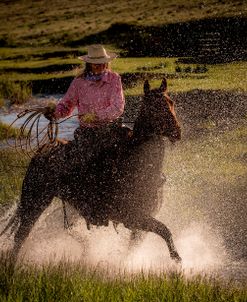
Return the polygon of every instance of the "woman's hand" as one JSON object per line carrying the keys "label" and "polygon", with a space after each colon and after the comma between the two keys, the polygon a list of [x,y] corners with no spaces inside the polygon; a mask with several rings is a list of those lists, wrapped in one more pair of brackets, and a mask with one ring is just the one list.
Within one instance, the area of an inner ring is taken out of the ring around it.
{"label": "woman's hand", "polygon": [[54,113],[55,113],[56,108],[56,104],[52,103],[49,103],[51,104],[47,104],[49,105],[45,107],[43,111],[43,114],[45,117],[46,118],[50,121],[55,119]]}
{"label": "woman's hand", "polygon": [[88,113],[81,116],[81,120],[85,123],[89,123],[88,124],[95,122],[97,119],[97,117],[95,113],[93,111],[92,113]]}

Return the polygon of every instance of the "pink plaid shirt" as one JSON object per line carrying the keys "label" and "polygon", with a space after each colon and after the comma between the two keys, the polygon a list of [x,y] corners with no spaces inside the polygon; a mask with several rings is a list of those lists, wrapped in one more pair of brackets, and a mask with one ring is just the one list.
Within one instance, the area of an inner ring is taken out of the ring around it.
{"label": "pink plaid shirt", "polygon": [[94,127],[114,120],[120,116],[123,112],[125,103],[120,76],[116,73],[109,71],[103,75],[102,79],[98,82],[86,80],[81,77],[75,78],[72,82],[68,90],[62,99],[56,106],[55,115],[56,119],[65,117],[71,114],[74,108],[77,107],[79,116],[89,113],[95,113],[97,120],[92,123],[86,123],[80,119],[80,125],[83,127]]}

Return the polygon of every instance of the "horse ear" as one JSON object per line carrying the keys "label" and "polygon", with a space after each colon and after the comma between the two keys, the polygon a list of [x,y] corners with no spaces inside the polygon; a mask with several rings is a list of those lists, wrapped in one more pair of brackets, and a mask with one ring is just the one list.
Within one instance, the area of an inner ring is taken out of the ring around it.
{"label": "horse ear", "polygon": [[145,80],[144,85],[144,94],[147,94],[150,90],[150,85],[148,81],[149,80]]}
{"label": "horse ear", "polygon": [[160,88],[161,91],[166,92],[167,90],[167,83],[166,78],[163,78]]}

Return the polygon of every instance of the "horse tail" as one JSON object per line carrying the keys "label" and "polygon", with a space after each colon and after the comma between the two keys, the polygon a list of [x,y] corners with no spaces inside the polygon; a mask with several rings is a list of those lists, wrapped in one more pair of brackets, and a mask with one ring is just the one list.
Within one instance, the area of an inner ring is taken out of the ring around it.
{"label": "horse tail", "polygon": [[16,210],[16,211],[13,216],[12,216],[7,224],[0,234],[0,237],[5,233],[11,228],[10,233],[9,235],[13,234],[13,233],[16,229],[19,223],[20,218],[19,209],[18,207]]}

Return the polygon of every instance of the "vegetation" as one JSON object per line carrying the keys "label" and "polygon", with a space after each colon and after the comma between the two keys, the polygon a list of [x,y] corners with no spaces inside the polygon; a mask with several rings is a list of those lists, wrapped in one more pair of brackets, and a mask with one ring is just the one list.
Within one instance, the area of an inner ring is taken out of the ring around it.
{"label": "vegetation", "polygon": [[199,276],[188,278],[179,273],[169,273],[171,274],[160,273],[159,275],[150,273],[149,274],[141,273],[134,275],[130,275],[126,273],[122,273],[112,276],[105,270],[101,271],[87,268],[85,266],[66,263],[60,263],[54,267],[52,265],[38,269],[33,267],[22,265],[14,269],[13,265],[8,258],[2,256],[0,260],[0,295],[1,301],[57,301],[61,302],[66,301],[150,301],[211,301],[215,302],[220,301],[245,301],[247,297],[246,294],[246,286],[217,280]]}
{"label": "vegetation", "polygon": [[[170,91],[176,92],[183,91],[188,91],[194,89],[210,89],[239,90],[246,91],[247,84],[246,75],[246,62],[242,61],[222,64],[207,64],[206,66],[198,64],[185,64],[177,63],[178,59],[157,57],[153,58],[119,58],[112,62],[112,68],[126,78],[128,76],[130,85],[126,85],[125,90],[125,95],[137,95],[142,93],[142,86],[143,80],[147,77],[153,79],[152,85],[158,86],[160,81],[155,79],[159,79],[165,75],[169,81]],[[59,85],[53,83],[52,79],[65,79],[68,83],[77,74],[81,68],[81,63],[78,59],[76,54],[66,57],[56,57],[45,59],[44,58],[48,49],[40,50],[39,54],[40,58],[33,58],[31,52],[29,55],[29,60],[23,58],[17,59],[14,57],[19,55],[19,51],[3,48],[0,53],[7,53],[12,59],[7,56],[0,62],[0,92],[3,98],[8,98],[14,103],[21,103],[30,98],[32,82],[39,80],[38,86],[42,91],[42,86],[46,88],[48,79],[53,92],[57,94]],[[136,83],[132,74],[138,75],[139,80]]]}
{"label": "vegetation", "polygon": [[[192,203],[198,198],[200,200],[205,191],[210,190],[210,194],[214,195],[213,201],[216,207],[216,199],[223,203],[225,197],[223,193],[217,189],[221,187],[228,187],[228,198],[231,200],[230,196],[235,194],[235,188],[241,189],[245,187],[245,180],[247,172],[246,162],[246,145],[245,138],[247,134],[246,120],[236,123],[232,122],[232,128],[223,130],[223,126],[217,126],[217,121],[211,120],[206,121],[199,121],[197,127],[193,127],[193,136],[185,139],[171,152],[167,154],[164,169],[169,176],[171,181],[176,187],[175,196],[171,197],[175,200],[177,204],[184,202],[184,195],[187,191],[192,197]],[[178,168],[187,165],[185,170]],[[203,183],[207,184],[206,187],[201,185]],[[199,137],[195,133],[200,133]],[[221,128],[221,133],[218,132]]]}
{"label": "vegetation", "polygon": [[18,128],[12,127],[8,127],[10,126],[0,121],[0,141],[8,138],[10,139],[13,138],[17,138],[19,137],[20,131]]}
{"label": "vegetation", "polygon": [[[195,87],[207,89],[208,87],[218,89],[246,89],[246,81],[237,84],[235,79],[241,78],[246,79],[244,72],[246,66],[240,62],[240,68],[241,74],[236,77],[228,78],[232,75],[237,75],[235,66],[222,65],[218,66],[194,64],[182,64],[178,57],[191,55],[190,47],[198,48],[196,46],[180,43],[184,39],[178,38],[188,32],[190,40],[194,41],[189,32],[195,32],[192,22],[208,18],[235,17],[232,22],[227,19],[222,23],[216,24],[221,27],[220,55],[226,61],[230,54],[244,60],[244,54],[242,54],[242,39],[238,38],[245,21],[246,11],[246,4],[242,1],[220,1],[216,2],[212,0],[196,1],[175,0],[150,2],[137,0],[127,1],[122,0],[101,2],[97,0],[93,3],[83,2],[76,0],[72,2],[65,0],[51,2],[48,9],[45,0],[35,2],[22,0],[11,2],[6,0],[0,3],[0,16],[3,21],[0,25],[0,99],[7,98],[13,103],[23,103],[30,97],[32,85],[35,93],[45,90],[35,88],[45,86],[52,86],[53,92],[57,94],[57,89],[51,81],[61,79],[61,86],[67,87],[63,82],[75,75],[80,67],[77,57],[85,53],[85,46],[93,42],[100,42],[107,44],[107,48],[119,52],[121,57],[132,54],[134,56],[176,56],[179,62],[171,58],[166,59],[162,58],[125,58],[116,60],[113,64],[114,69],[123,75],[127,73],[140,73],[142,80],[146,73],[152,74],[152,78],[159,78],[163,72],[171,79],[171,87],[174,92]],[[160,29],[169,24],[177,24],[176,28],[169,27],[168,44],[163,40],[168,36]],[[140,93],[140,87],[133,88],[125,90],[127,95],[131,95]],[[226,81],[222,80],[222,71],[227,66],[230,73]],[[224,34],[229,32],[231,36],[231,45],[225,44],[229,39]],[[185,28],[180,28],[179,22],[187,22]],[[144,52],[135,52],[138,45]],[[233,44],[233,49],[225,56],[226,52]],[[203,23],[203,30],[211,24]],[[207,30],[203,34],[203,39],[207,37]],[[211,52],[212,61],[206,63],[215,63]],[[180,45],[180,52],[177,52],[179,41]],[[187,28],[188,22],[193,26]],[[174,35],[174,29],[179,35]],[[215,31],[212,27],[209,31]]]}
{"label": "vegetation", "polygon": [[166,23],[183,22],[214,17],[246,15],[246,5],[244,1],[218,1],[208,0],[200,1],[192,0],[188,1],[184,0],[173,0],[167,1],[159,0],[154,2],[148,1],[133,0],[129,1],[122,0],[108,1],[103,2],[96,0],[92,3],[87,1],[83,2],[79,0],[73,1],[73,4],[69,1],[64,0],[60,1],[57,0],[50,2],[48,7],[45,0],[35,2],[22,0],[13,2],[7,1],[1,1],[0,8],[0,17],[2,21],[0,27],[0,46],[16,46],[25,45],[33,47],[39,45],[62,45],[74,40],[78,39],[78,35],[82,37],[105,30],[115,23],[120,22],[131,23],[139,25],[158,25]]}
{"label": "vegetation", "polygon": [[3,99],[8,99],[13,104],[20,104],[24,103],[31,98],[32,92],[30,85],[28,82],[18,82],[12,81],[8,79],[5,79],[0,82],[0,98]]}
{"label": "vegetation", "polygon": [[21,154],[9,148],[7,149],[0,149],[0,205],[6,204],[10,204],[14,202],[19,199],[21,187],[24,175],[25,175],[26,169],[28,163],[28,159]]}
{"label": "vegetation", "polygon": [[[194,89],[198,89],[209,90],[207,89],[235,90],[246,91],[247,84],[246,80],[246,62],[237,62],[225,64],[207,65],[207,72],[198,73],[192,73],[193,69],[197,68],[196,65],[189,65],[191,72],[185,70],[185,63],[180,72],[176,72],[176,64],[174,59],[169,59],[155,58],[155,60],[166,62],[166,68],[157,69],[150,71],[146,71],[146,77],[150,73],[154,73],[153,80],[150,81],[152,87],[158,87],[160,84],[160,78],[165,75],[168,79],[169,90],[172,92],[176,92],[189,91]],[[139,81],[134,87],[126,89],[125,93],[128,95],[137,95],[142,94],[143,81]],[[125,65],[131,65],[130,60],[138,64],[138,59],[121,59],[129,62]],[[153,60],[148,58],[144,66],[152,66]],[[117,64],[122,64],[116,62],[116,68],[121,70]],[[242,81],[239,81],[240,77]],[[156,72],[157,76],[155,76]]]}

